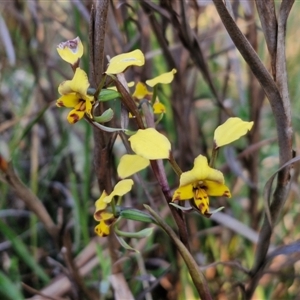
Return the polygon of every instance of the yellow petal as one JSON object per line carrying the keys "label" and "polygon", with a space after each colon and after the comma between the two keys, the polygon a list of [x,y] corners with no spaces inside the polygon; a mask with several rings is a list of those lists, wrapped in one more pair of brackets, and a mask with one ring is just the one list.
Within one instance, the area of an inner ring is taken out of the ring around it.
{"label": "yellow petal", "polygon": [[64,95],[59,98],[56,102],[56,105],[59,107],[68,107],[73,108],[78,104],[80,99],[76,93],[69,93],[71,94]]}
{"label": "yellow petal", "polygon": [[155,102],[153,106],[153,110],[154,114],[158,114],[165,113],[166,111],[166,109],[164,105],[160,102]]}
{"label": "yellow petal", "polygon": [[159,83],[164,84],[168,84],[172,82],[174,78],[174,74],[178,73],[176,69],[172,69],[170,72],[164,73],[152,79],[146,81],[146,84],[151,87],[153,87],[157,84]]}
{"label": "yellow petal", "polygon": [[[102,212],[101,213],[101,219],[105,221],[107,221],[111,219],[114,219],[114,217],[113,213],[107,212],[108,211],[104,211]],[[106,222],[106,224],[108,223],[110,222]]]}
{"label": "yellow petal", "polygon": [[101,220],[99,224],[94,228],[95,232],[98,236],[103,237],[108,236],[110,232],[110,225],[108,225],[104,222],[106,221]]}
{"label": "yellow petal", "polygon": [[99,199],[95,201],[95,208],[94,219],[98,221],[100,221],[101,218],[100,213],[104,211],[103,210],[107,207],[107,202],[106,204],[103,200],[107,195],[106,191],[104,190]]}
{"label": "yellow petal", "polygon": [[208,164],[207,159],[204,155],[200,155],[194,159],[194,167],[189,171],[182,173],[180,177],[180,186],[183,186],[189,184],[195,183],[199,181],[209,180],[216,181],[222,183],[224,183],[224,178],[223,173],[219,171],[209,167]]}
{"label": "yellow petal", "polygon": [[109,65],[105,73],[108,74],[115,74],[122,73],[127,67],[132,66],[140,66],[144,65],[145,61],[144,54],[138,49],[131,52],[123,54],[118,55],[114,57],[110,60]]}
{"label": "yellow petal", "polygon": [[130,176],[136,173],[145,168],[150,164],[149,160],[142,157],[138,155],[132,155],[126,154],[121,157],[120,162],[117,169],[118,174],[120,178],[125,178]]}
{"label": "yellow petal", "polygon": [[136,134],[132,135],[129,139],[132,148],[135,153],[141,156],[150,160],[163,159],[168,159],[170,152],[171,148],[171,144],[169,140],[163,135],[153,128],[149,128],[147,129],[139,129]]}
{"label": "yellow petal", "polygon": [[87,92],[87,90],[90,84],[89,85],[87,74],[82,69],[78,68],[77,67],[73,78],[70,82],[69,85],[72,91],[76,92],[81,95],[81,98],[83,98],[86,96]]}
{"label": "yellow petal", "polygon": [[129,179],[125,179],[120,181],[115,185],[114,189],[110,195],[107,196],[102,200],[106,203],[110,203],[113,197],[116,196],[122,196],[129,192],[132,188],[133,182],[133,180]]}
{"label": "yellow petal", "polygon": [[64,60],[69,63],[73,65],[82,57],[83,53],[83,46],[81,41],[79,37],[75,38],[75,39],[60,43],[57,48],[58,53],[61,57]]}
{"label": "yellow petal", "polygon": [[226,185],[213,181],[208,181],[210,180],[206,181],[205,180],[204,184],[206,191],[209,196],[222,196],[230,198],[231,196],[231,194],[229,189]]}
{"label": "yellow petal", "polygon": [[67,80],[65,81],[64,81],[59,85],[58,90],[59,94],[62,95],[67,95],[74,92],[71,88],[70,86],[71,80]]}
{"label": "yellow petal", "polygon": [[153,94],[149,91],[148,90],[145,84],[140,82],[139,81],[136,85],[135,90],[132,96],[140,100],[145,98],[147,95],[151,95]]}
{"label": "yellow petal", "polygon": [[252,122],[248,122],[244,121],[239,118],[235,117],[236,118],[229,118],[226,122],[221,125],[215,130],[214,137],[215,148],[218,148],[225,145],[230,143],[238,139],[249,131],[250,131],[254,123],[252,120]]}
{"label": "yellow petal", "polygon": [[194,185],[189,184],[188,185],[182,186],[179,187],[174,193],[172,199],[172,201],[179,200],[188,200],[194,197],[193,186]]}
{"label": "yellow petal", "polygon": [[75,109],[74,109],[72,110],[71,110],[67,117],[67,119],[70,124],[74,124],[83,118],[85,112],[83,111],[79,111]]}
{"label": "yellow petal", "polygon": [[[89,97],[85,97],[86,99],[86,107],[85,112],[90,116],[88,117],[92,118],[92,114],[91,113],[92,107],[93,97],[87,96]],[[92,98],[92,102],[91,100],[90,98]]]}

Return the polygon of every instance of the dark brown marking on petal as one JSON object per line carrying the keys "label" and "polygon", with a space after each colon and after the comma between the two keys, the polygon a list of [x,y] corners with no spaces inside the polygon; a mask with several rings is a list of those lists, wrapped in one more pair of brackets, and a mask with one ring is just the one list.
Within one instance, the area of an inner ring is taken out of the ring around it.
{"label": "dark brown marking on petal", "polygon": [[223,196],[228,197],[230,197],[230,190],[229,192],[228,190],[224,192]]}
{"label": "dark brown marking on petal", "polygon": [[61,107],[65,107],[63,103],[63,101],[57,101],[56,104],[56,106]]}
{"label": "dark brown marking on petal", "polygon": [[115,220],[113,216],[111,219],[104,220],[104,223],[108,226],[112,225],[113,224]]}
{"label": "dark brown marking on petal", "polygon": [[74,119],[73,120],[73,124],[74,124],[80,120],[79,116],[76,114],[74,113],[70,115],[70,118]]}

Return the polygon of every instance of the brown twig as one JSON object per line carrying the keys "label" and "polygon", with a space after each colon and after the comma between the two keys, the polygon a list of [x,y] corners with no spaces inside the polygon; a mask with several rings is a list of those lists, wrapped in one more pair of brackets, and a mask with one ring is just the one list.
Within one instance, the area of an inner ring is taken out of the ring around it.
{"label": "brown twig", "polygon": [[[213,0],[214,3],[220,17],[230,36],[251,70],[258,80],[270,102],[275,120],[278,138],[279,150],[279,157],[281,166],[292,158],[292,130],[290,116],[290,111],[287,87],[287,79],[285,65],[284,43],[286,22],[288,14],[294,1],[282,2],[280,9],[281,19],[281,45],[277,40],[277,56],[280,56],[279,61],[276,62],[276,84],[249,42],[239,29],[235,22],[231,17],[222,0]],[[255,262],[251,272],[254,277],[263,267],[266,256],[269,246],[274,224],[275,224],[285,202],[290,185],[290,166],[282,170],[278,175],[278,179],[277,186],[273,195],[273,199],[269,209],[272,222],[271,225],[266,215],[260,234],[259,241],[256,252]],[[259,280],[253,280],[250,285],[246,294],[248,299],[250,299]],[[281,79],[277,80],[277,72],[282,73]],[[282,54],[278,54],[279,50]]]}

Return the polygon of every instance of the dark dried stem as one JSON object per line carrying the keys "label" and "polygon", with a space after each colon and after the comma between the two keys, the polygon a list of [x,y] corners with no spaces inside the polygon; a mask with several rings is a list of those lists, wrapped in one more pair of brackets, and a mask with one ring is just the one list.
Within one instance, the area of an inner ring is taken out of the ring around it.
{"label": "dark dried stem", "polygon": [[[283,31],[281,35],[281,43],[280,47],[277,40],[277,56],[280,57],[276,64],[276,71],[281,72],[283,74],[281,79],[275,83],[272,77],[263,64],[249,42],[238,28],[235,22],[231,17],[222,0],[213,0],[216,8],[222,21],[234,43],[249,66],[251,70],[261,85],[271,105],[276,124],[279,148],[279,157],[281,166],[286,162],[292,158],[292,130],[290,116],[290,111],[287,87],[287,79],[285,67],[285,63],[284,44],[286,19],[289,11],[292,5],[293,1],[282,2],[280,9],[282,16],[282,23],[281,27]],[[272,222],[271,225],[266,216],[260,234],[256,252],[256,256],[254,266],[251,271],[253,277],[262,270],[269,246],[274,224],[275,224],[284,205],[289,188],[290,177],[289,172],[290,168],[288,166],[278,174],[278,181],[269,210]],[[250,299],[254,291],[259,279],[252,281],[247,291],[247,299]]]}

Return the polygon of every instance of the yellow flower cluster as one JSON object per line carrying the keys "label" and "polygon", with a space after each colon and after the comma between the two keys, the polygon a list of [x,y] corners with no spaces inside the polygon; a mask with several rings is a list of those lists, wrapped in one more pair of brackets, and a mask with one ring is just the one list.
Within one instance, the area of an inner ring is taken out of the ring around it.
{"label": "yellow flower cluster", "polygon": [[[83,118],[86,113],[92,119],[92,107],[95,102],[94,96],[89,94],[88,93],[89,83],[87,75],[79,66],[79,62],[84,50],[82,43],[79,37],[75,38],[75,39],[60,43],[57,48],[58,53],[62,59],[71,64],[75,72],[73,79],[62,82],[59,86],[58,91],[61,96],[56,102],[57,107],[67,107],[72,109],[66,118],[70,124],[74,124]],[[105,74],[109,75],[113,75],[121,73],[131,66],[143,66],[145,62],[144,54],[139,49],[126,53],[115,56],[111,59]],[[160,75],[152,79],[145,81],[148,86],[153,87],[159,83],[164,84],[171,83],[177,70],[173,69],[172,71]],[[144,83],[138,82],[133,95],[134,99],[140,100],[152,95]],[[161,114],[166,112],[165,106],[161,103],[157,97],[153,104],[153,110],[154,114]]]}
{"label": "yellow flower cluster", "polygon": [[[100,236],[107,236],[110,232],[110,227],[115,221],[117,216],[114,205],[110,205],[115,196],[122,197],[132,189],[133,181],[126,178],[149,166],[151,160],[167,159],[170,163],[175,164],[171,157],[171,144],[168,138],[153,128],[139,130],[128,139],[135,154],[126,154],[121,159],[117,170],[119,177],[123,179],[116,184],[113,191],[108,195],[105,190],[95,204],[94,219],[100,223],[95,228],[95,232]],[[224,177],[221,172],[209,166],[207,158],[202,155],[195,157],[193,169],[181,173],[178,187],[173,194],[172,201],[191,200],[191,205],[202,214],[210,217],[209,206],[209,196],[220,196],[231,197],[230,189],[225,185]],[[78,65],[83,52],[83,46],[79,38],[59,44],[57,50],[62,59],[71,64],[75,72],[73,79],[62,82],[59,86],[58,91],[61,96],[56,102],[57,106],[72,108],[67,117],[69,123],[74,124],[86,115],[93,120],[92,109],[95,102],[94,96],[88,93],[89,83],[87,75]],[[238,118],[230,118],[215,130],[213,151],[217,151],[219,147],[231,143],[247,133],[253,127],[253,122],[245,122]],[[143,54],[139,49],[134,51],[116,56],[111,59],[105,74],[112,75],[121,73],[131,66],[142,66],[146,62]],[[160,75],[143,83],[137,82],[133,96],[136,101],[151,100],[153,93],[147,89],[147,85],[153,88],[158,84],[167,84],[173,81],[176,70],[174,69],[169,72]],[[158,99],[154,99],[153,108],[154,113],[165,113],[165,108]]]}

